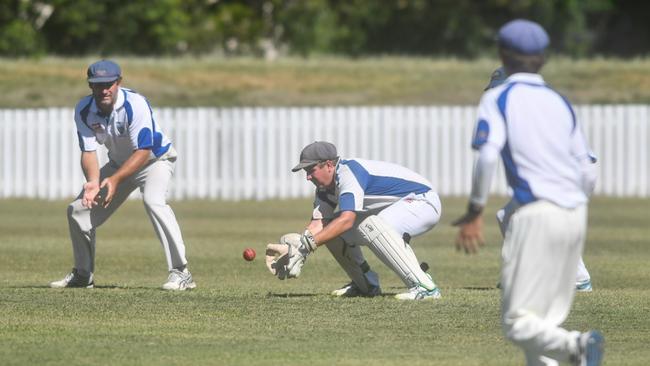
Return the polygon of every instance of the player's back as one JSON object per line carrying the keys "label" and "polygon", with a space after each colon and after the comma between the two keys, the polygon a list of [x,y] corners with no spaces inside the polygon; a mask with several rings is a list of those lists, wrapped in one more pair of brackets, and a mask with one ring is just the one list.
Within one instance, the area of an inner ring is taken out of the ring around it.
{"label": "player's back", "polygon": [[397,164],[387,162],[354,158],[340,161],[337,167],[337,190],[342,198],[341,208],[355,208],[355,210],[378,208],[390,204],[411,193],[420,194],[431,190],[432,186],[429,181],[417,173],[407,168]]}
{"label": "player's back", "polygon": [[544,83],[532,81],[528,82],[513,82],[505,86],[497,101],[506,125],[506,146],[501,150],[510,183],[520,186],[527,183],[534,197],[549,200],[563,206],[573,207],[587,199],[581,188],[582,178],[578,159],[574,155],[574,141],[578,126],[571,106],[563,97]]}

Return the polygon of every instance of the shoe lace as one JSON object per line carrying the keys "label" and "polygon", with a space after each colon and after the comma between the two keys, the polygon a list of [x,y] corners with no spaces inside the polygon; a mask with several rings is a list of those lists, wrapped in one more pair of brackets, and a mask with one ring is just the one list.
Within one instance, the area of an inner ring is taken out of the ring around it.
{"label": "shoe lace", "polygon": [[183,279],[182,272],[181,272],[175,269],[172,269],[170,272],[167,283],[168,282],[179,282]]}
{"label": "shoe lace", "polygon": [[77,273],[74,271],[69,273],[65,276],[64,280],[66,283],[70,283],[73,279]]}

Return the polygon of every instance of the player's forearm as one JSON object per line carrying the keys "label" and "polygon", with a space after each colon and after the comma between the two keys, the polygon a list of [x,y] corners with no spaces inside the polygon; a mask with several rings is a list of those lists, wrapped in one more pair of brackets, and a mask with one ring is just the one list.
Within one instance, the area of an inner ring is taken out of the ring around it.
{"label": "player's forearm", "polygon": [[113,175],[112,177],[120,182],[127,178],[136,172],[144,166],[148,162],[150,155],[150,150],[146,149],[141,149],[135,151],[122,165]]}
{"label": "player's forearm", "polygon": [[475,164],[472,182],[472,189],[470,197],[470,203],[474,205],[483,207],[487,203],[492,177],[498,163],[498,150],[494,147],[488,144],[481,146],[478,158]]}
{"label": "player's forearm", "polygon": [[314,235],[318,234],[322,230],[324,226],[323,224],[323,220],[316,219],[312,219],[306,229],[308,230]]}
{"label": "player's forearm", "polygon": [[81,167],[87,182],[94,182],[99,183],[100,175],[98,159],[95,151],[84,151],[81,155]]}
{"label": "player's forearm", "polygon": [[351,211],[343,211],[340,216],[333,220],[322,229],[318,234],[314,235],[314,238],[318,246],[319,244],[325,243],[339,236],[348,230],[352,227],[356,218],[356,214]]}
{"label": "player's forearm", "polygon": [[595,188],[596,183],[598,175],[598,171],[596,166],[595,159],[588,158],[590,159],[584,159],[580,161],[581,179],[581,187],[583,191],[587,196],[591,196]]}

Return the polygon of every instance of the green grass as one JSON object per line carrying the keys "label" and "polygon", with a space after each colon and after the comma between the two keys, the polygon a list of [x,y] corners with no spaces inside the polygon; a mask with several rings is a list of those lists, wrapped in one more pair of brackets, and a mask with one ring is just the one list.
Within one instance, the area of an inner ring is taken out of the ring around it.
{"label": "green grass", "polygon": [[[168,293],[158,289],[166,277],[166,266],[162,252],[139,201],[129,202],[98,231],[96,289],[48,289],[45,284],[64,275],[72,267],[65,215],[66,201],[3,200],[0,206],[0,365],[78,365],[101,364],[169,365],[522,365],[523,357],[519,350],[502,338],[499,322],[499,292],[494,287],[498,279],[500,246],[495,222],[486,220],[487,245],[476,257],[456,253],[453,243],[456,230],[448,223],[463,211],[464,199],[445,197],[443,221],[433,231],[413,242],[419,258],[429,263],[444,296],[437,302],[399,302],[388,296],[366,299],[334,299],[327,294],[347,281],[327,251],[322,249],[310,257],[299,280],[279,281],[266,272],[262,259],[264,246],[286,232],[299,230],[307,221],[309,200],[257,202],[173,202],[187,242],[190,266],[199,288],[186,293]],[[650,250],[648,240],[649,199],[595,199],[591,206],[589,235],[585,259],[594,280],[595,292],[578,295],[565,326],[582,330],[598,327],[607,336],[606,365],[646,365],[650,352],[646,344],[650,336]],[[403,290],[400,281],[367,251],[369,261],[382,278],[384,292],[391,294]],[[255,247],[259,258],[247,263],[241,257],[244,247]],[[504,198],[494,197],[487,213],[491,216]]]}
{"label": "green grass", "polygon": [[[395,57],[350,59],[325,57],[308,59],[284,58],[271,62],[259,59],[207,57],[199,58],[142,58],[114,57],[123,67],[124,85],[142,92],[154,106],[303,106],[358,105],[476,105],[491,73],[500,64],[496,59],[462,60]],[[551,57],[543,72],[547,81],[577,104],[615,103],[650,103],[650,59],[619,60],[615,59],[576,60]],[[72,107],[82,96],[90,94],[85,79],[86,68],[95,58],[65,58],[48,57],[41,59],[0,59],[0,90],[6,91],[0,101],[0,108],[55,107]]]}

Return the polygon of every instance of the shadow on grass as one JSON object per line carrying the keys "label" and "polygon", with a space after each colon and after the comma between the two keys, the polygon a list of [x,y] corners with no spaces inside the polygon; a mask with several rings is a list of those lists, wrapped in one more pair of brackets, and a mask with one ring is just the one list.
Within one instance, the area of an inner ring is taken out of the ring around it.
{"label": "shadow on grass", "polygon": [[315,297],[319,295],[320,294],[306,293],[273,293],[269,292],[266,296],[268,298],[292,298],[311,297]]}
{"label": "shadow on grass", "polygon": [[462,287],[462,289],[467,290],[482,291],[486,291],[499,290],[498,288],[494,287]]}
{"label": "shadow on grass", "polygon": [[78,289],[91,291],[95,289],[112,289],[135,290],[159,290],[164,291],[159,287],[132,286],[114,285],[96,285],[92,288],[75,287],[73,288],[52,288],[48,285],[26,285],[24,286],[7,286],[7,288],[22,289],[40,289],[63,290],[74,290]]}
{"label": "shadow on grass", "polygon": [[[312,293],[273,293],[269,292],[266,296],[268,298],[302,298],[322,296],[327,295],[326,293],[320,293],[316,294]],[[375,297],[378,298],[389,297],[393,297],[399,292],[382,292],[381,294],[374,296],[354,296],[350,297],[342,296],[339,298],[371,298]],[[331,296],[332,298],[336,298],[335,296]]]}

